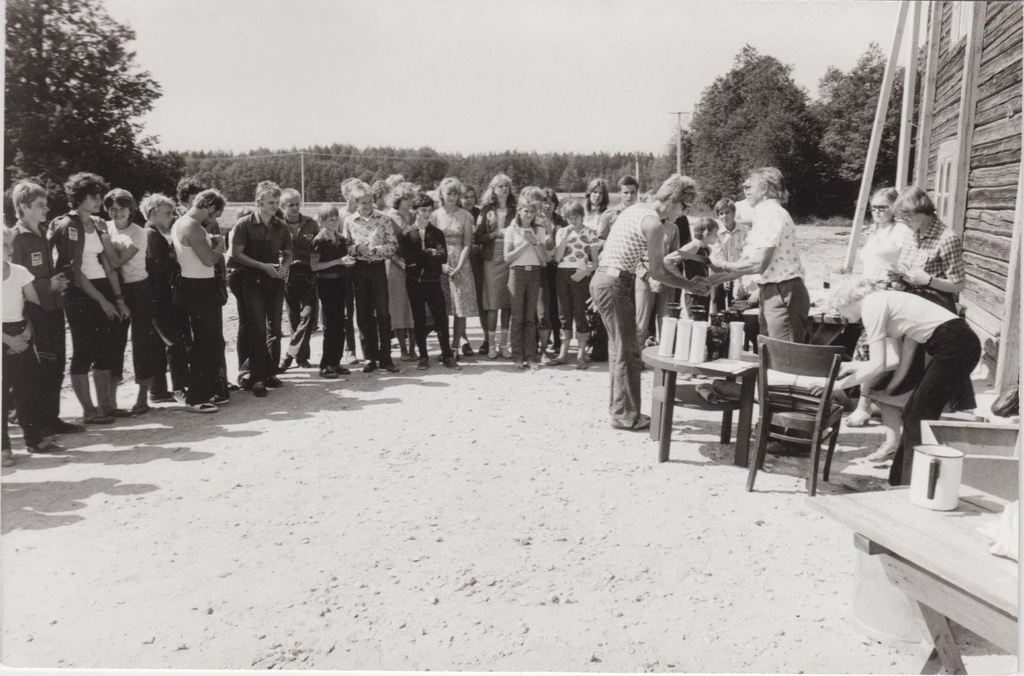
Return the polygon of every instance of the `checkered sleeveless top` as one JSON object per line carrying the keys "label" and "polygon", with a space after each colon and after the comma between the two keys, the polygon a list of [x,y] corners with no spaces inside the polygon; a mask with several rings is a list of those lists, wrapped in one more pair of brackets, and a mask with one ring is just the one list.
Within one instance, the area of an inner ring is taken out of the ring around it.
{"label": "checkered sleeveless top", "polygon": [[616,220],[601,252],[599,262],[600,266],[616,268],[626,272],[635,273],[637,267],[647,250],[647,241],[640,224],[646,216],[659,217],[656,211],[648,204],[638,203],[624,210]]}

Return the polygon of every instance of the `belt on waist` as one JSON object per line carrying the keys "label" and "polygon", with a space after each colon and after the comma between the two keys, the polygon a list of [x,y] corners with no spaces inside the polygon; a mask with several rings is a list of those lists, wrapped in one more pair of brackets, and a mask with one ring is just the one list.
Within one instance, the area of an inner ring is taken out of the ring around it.
{"label": "belt on waist", "polygon": [[344,277],[344,273],[340,272],[327,272],[325,273],[317,273],[317,279],[340,279]]}
{"label": "belt on waist", "polygon": [[357,265],[384,265],[385,261],[383,260],[363,260],[357,259],[356,262]]}
{"label": "belt on waist", "polygon": [[596,271],[611,277],[622,277],[627,279],[631,279],[635,278],[635,273],[629,272],[621,269],[608,266],[599,266]]}
{"label": "belt on waist", "polygon": [[534,265],[513,265],[509,267],[511,268],[518,269],[526,271],[539,270],[544,266]]}

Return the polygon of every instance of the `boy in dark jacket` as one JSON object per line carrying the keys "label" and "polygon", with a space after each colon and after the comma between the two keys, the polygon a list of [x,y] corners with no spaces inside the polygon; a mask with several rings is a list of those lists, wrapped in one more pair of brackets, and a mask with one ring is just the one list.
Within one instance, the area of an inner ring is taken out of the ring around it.
{"label": "boy in dark jacket", "polygon": [[462,369],[455,361],[449,338],[446,302],[441,287],[442,267],[447,261],[447,248],[444,234],[429,221],[434,208],[434,200],[425,194],[421,194],[413,202],[416,218],[415,227],[402,234],[398,239],[400,256],[405,260],[406,286],[412,311],[416,344],[420,355],[420,360],[417,368],[423,370],[430,367],[426,345],[427,328],[425,307],[429,307],[442,349],[442,363],[449,368]]}

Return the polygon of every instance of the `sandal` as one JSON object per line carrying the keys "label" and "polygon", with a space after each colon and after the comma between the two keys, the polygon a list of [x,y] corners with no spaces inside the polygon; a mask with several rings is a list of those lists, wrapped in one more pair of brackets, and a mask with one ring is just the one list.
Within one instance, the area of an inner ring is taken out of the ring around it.
{"label": "sandal", "polygon": [[585,370],[589,369],[589,364],[585,361],[580,360],[582,361],[577,361],[575,364],[575,369],[580,370]]}
{"label": "sandal", "polygon": [[566,365],[568,363],[559,357],[554,357],[545,362],[544,365],[549,367],[556,366]]}
{"label": "sandal", "polygon": [[111,416],[115,418],[127,418],[132,416],[131,412],[127,410],[118,408],[115,408],[105,412],[106,415]]}
{"label": "sandal", "polygon": [[86,424],[110,424],[114,422],[114,418],[98,410],[83,415],[83,422]]}
{"label": "sandal", "polygon": [[142,415],[149,412],[152,409],[147,404],[143,403],[138,403],[133,406],[129,413],[133,416]]}
{"label": "sandal", "polygon": [[867,424],[871,418],[870,413],[865,413],[859,410],[858,410],[846,417],[845,422],[848,427],[862,427],[867,426]]}

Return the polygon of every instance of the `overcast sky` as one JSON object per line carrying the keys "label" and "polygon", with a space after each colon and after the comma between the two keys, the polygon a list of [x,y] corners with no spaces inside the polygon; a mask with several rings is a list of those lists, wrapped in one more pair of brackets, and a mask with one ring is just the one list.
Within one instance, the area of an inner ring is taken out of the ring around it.
{"label": "overcast sky", "polygon": [[794,79],[816,97],[818,81],[830,64],[848,71],[873,40],[889,50],[899,3],[874,0],[799,1],[483,0],[105,0],[110,14],[137,30],[137,61],[159,81],[164,93],[145,120],[147,133],[159,135],[163,150],[286,148],[338,142],[362,146],[431,147],[441,151],[466,153],[503,150],[660,152],[670,139],[676,121],[671,111],[692,111],[703,90],[730,68],[745,43],[794,66]]}

